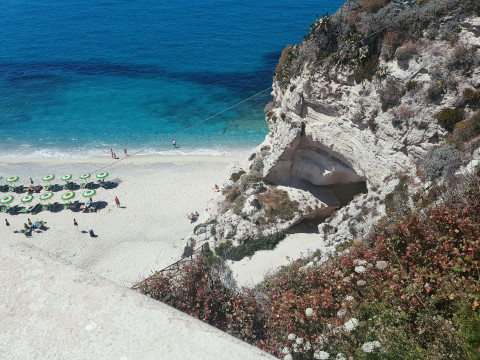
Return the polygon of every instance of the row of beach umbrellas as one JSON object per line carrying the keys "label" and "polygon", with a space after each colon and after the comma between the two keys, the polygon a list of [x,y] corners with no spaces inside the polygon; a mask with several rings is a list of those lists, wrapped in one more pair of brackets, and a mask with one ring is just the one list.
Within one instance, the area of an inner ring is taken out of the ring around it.
{"label": "row of beach umbrellas", "polygon": [[[6,179],[5,180],[6,183],[10,184],[19,181],[20,177],[18,176],[13,176]],[[109,172],[103,172],[96,175],[95,178],[99,180],[103,180],[109,176]],[[42,181],[47,182],[53,181],[56,177],[55,175],[51,174],[42,178]],[[66,175],[61,177],[60,180],[64,182],[67,182],[73,179],[73,177],[70,173]],[[81,180],[86,180],[92,177],[90,173],[86,173],[79,176],[80,181]],[[0,180],[4,179],[2,178],[4,177],[0,176]]]}
{"label": "row of beach umbrellas", "polygon": [[[61,200],[65,201],[69,201],[75,198],[76,194],[74,191],[67,191],[61,195]],[[1,198],[0,201],[0,206],[9,205],[14,199],[14,195],[8,195]],[[54,196],[54,192],[46,192],[39,196],[39,201],[45,201],[49,200]],[[96,195],[97,191],[93,189],[90,189],[83,192],[81,196],[84,198],[90,198]],[[35,197],[32,195],[28,195],[21,198],[20,202],[24,204],[30,203]]]}

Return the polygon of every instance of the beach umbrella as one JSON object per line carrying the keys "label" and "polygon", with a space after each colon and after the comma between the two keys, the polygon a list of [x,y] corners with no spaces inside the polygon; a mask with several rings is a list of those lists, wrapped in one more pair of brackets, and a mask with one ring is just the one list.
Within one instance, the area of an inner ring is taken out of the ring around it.
{"label": "beach umbrella", "polygon": [[43,194],[39,197],[40,202],[41,201],[45,201],[51,199],[54,195],[54,193],[52,192],[47,192]]}
{"label": "beach umbrella", "polygon": [[24,196],[20,201],[23,203],[30,203],[34,198],[34,196],[32,195],[26,195],[28,196]]}
{"label": "beach umbrella", "polygon": [[82,197],[87,198],[89,198],[95,196],[97,192],[93,189],[88,189],[90,190],[87,190],[82,193]]}
{"label": "beach umbrella", "polygon": [[72,199],[76,196],[75,192],[71,191],[68,191],[63,194],[62,194],[61,198],[63,201],[67,201]]}
{"label": "beach umbrella", "polygon": [[108,177],[109,175],[109,173],[107,172],[103,172],[96,175],[96,177],[97,179],[102,180]]}
{"label": "beach umbrella", "polygon": [[49,182],[55,179],[55,175],[51,174],[49,175],[48,175],[42,178],[42,181],[47,182]]}
{"label": "beach umbrella", "polygon": [[78,224],[75,218],[74,219],[74,226],[78,227]]}
{"label": "beach umbrella", "polygon": [[84,180],[85,180],[91,177],[91,174],[87,173],[82,175],[79,177],[79,179]]}
{"label": "beach umbrella", "polygon": [[11,177],[7,179],[6,180],[7,183],[13,183],[18,181],[19,179],[19,177],[18,176],[15,176]]}
{"label": "beach umbrella", "polygon": [[71,180],[73,176],[70,174],[68,174],[62,177],[61,178],[60,180],[64,182],[70,181]]}
{"label": "beach umbrella", "polygon": [[3,179],[3,176],[0,176],[0,180]]}
{"label": "beach umbrella", "polygon": [[10,195],[8,195],[0,199],[0,206],[6,205],[10,204],[14,199],[14,196]]}

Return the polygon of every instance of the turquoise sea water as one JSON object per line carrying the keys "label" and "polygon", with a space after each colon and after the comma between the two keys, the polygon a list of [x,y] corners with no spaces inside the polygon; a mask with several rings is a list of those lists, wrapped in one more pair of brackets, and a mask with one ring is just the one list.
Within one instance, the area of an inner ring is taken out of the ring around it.
{"label": "turquoise sea water", "polygon": [[[268,130],[264,120],[263,108],[271,99],[269,91],[215,118],[178,135],[172,135],[270,86],[280,53],[287,44],[298,43],[317,14],[332,13],[342,4],[338,1],[328,0],[314,1],[268,0],[246,1],[226,0],[194,1],[190,0],[164,1],[83,0],[73,1],[47,0],[39,2],[20,0],[3,0],[0,4],[0,148],[0,156],[31,156],[80,157],[108,153],[111,147],[119,154],[124,147],[131,153],[146,148],[144,153],[201,154],[218,154],[245,151],[259,144]],[[173,151],[171,143],[174,138],[181,148]]]}

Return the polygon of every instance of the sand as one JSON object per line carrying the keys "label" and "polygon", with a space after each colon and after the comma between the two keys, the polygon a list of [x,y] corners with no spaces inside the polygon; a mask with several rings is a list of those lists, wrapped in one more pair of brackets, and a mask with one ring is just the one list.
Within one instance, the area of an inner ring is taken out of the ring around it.
{"label": "sand", "polygon": [[251,258],[245,258],[236,262],[228,261],[228,264],[232,270],[233,276],[239,286],[252,287],[261,282],[265,277],[273,273],[281,267],[288,265],[293,261],[311,254],[317,250],[324,250],[325,246],[321,236],[318,234],[301,234],[293,234],[289,235],[281,242],[277,246],[274,250],[257,251]]}
{"label": "sand", "polygon": [[[41,178],[49,174],[55,174],[57,179],[66,174],[71,174],[76,178],[87,171],[94,175],[105,170],[110,173],[108,180],[120,179],[121,183],[114,189],[99,188],[93,200],[101,202],[103,208],[95,213],[72,212],[68,209],[59,208],[57,212],[43,211],[36,215],[23,214],[11,215],[2,214],[12,226],[0,225],[0,239],[10,245],[20,244],[38,248],[53,256],[66,260],[80,268],[97,274],[124,286],[130,286],[136,282],[180,259],[188,235],[195,226],[208,218],[206,211],[208,202],[220,194],[215,194],[211,188],[216,184],[220,185],[230,176],[230,167],[243,160],[239,158],[222,156],[165,156],[146,155],[127,157],[116,163],[108,156],[86,159],[0,159],[0,175],[4,177],[21,176],[18,184],[29,185],[29,177],[33,178],[35,184],[41,183]],[[28,219],[47,221],[48,230],[34,233],[30,238],[13,230],[21,230]],[[199,220],[192,224],[186,217],[187,213],[200,212]],[[50,202],[57,201],[63,203],[60,199],[63,190],[57,192]],[[19,204],[25,193],[16,195],[13,204]],[[76,199],[83,201],[81,197],[82,190],[76,190]],[[87,233],[91,228],[98,237],[93,238]],[[117,195],[122,207],[117,207],[114,200]],[[78,223],[78,230],[73,224],[74,217]],[[38,195],[32,204],[38,203]]]}

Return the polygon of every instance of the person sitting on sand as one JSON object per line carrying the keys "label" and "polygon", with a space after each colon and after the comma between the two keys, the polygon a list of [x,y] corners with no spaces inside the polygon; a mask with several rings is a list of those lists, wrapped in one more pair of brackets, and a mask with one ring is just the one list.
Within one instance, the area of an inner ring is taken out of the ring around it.
{"label": "person sitting on sand", "polygon": [[31,184],[28,189],[28,194],[32,194],[34,192],[34,188]]}
{"label": "person sitting on sand", "polygon": [[30,227],[26,224],[28,223],[24,223],[24,227],[26,230],[30,230]]}
{"label": "person sitting on sand", "polygon": [[40,192],[43,188],[41,185],[37,185],[35,188],[36,192]]}

